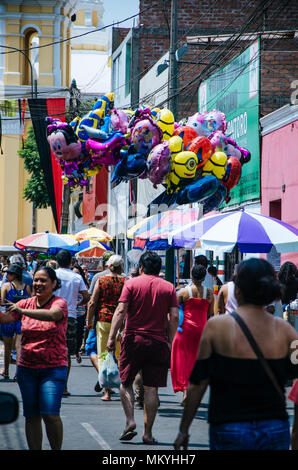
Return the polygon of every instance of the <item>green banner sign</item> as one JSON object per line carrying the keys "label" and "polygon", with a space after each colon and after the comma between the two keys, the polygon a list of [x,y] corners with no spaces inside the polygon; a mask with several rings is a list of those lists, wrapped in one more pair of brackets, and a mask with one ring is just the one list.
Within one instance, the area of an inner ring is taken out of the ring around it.
{"label": "green banner sign", "polygon": [[199,112],[209,111],[216,109],[225,113],[228,124],[226,136],[231,137],[240,147],[244,147],[250,151],[251,155],[251,160],[242,166],[242,176],[237,186],[230,191],[231,199],[228,206],[251,200],[258,199],[260,195],[259,126],[259,68],[260,46],[258,39],[240,55],[231,61],[228,65],[221,69],[200,85],[199,91]]}

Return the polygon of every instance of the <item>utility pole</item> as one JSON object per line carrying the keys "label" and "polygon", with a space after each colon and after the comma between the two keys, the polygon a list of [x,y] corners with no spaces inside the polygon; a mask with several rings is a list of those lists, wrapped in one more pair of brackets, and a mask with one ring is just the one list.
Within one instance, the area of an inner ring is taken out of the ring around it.
{"label": "utility pole", "polygon": [[[177,6],[178,0],[171,0],[171,14],[170,37],[170,48],[169,55],[170,59],[169,68],[169,79],[168,96],[169,98],[168,103],[168,107],[173,114],[175,119],[177,120],[178,108],[177,101],[177,96],[173,96],[177,91],[177,85],[178,81],[177,76],[178,66],[175,55],[177,47]],[[170,248],[166,250],[165,265],[165,279],[170,282],[174,284],[175,282],[175,248]]]}

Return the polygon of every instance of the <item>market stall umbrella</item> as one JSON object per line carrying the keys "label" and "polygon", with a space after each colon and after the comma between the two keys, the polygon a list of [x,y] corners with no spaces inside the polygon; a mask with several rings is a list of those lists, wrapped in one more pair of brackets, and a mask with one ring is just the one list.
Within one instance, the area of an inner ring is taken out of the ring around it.
{"label": "market stall umbrella", "polygon": [[82,230],[76,234],[75,235],[76,240],[81,241],[85,240],[92,239],[99,241],[112,241],[113,237],[106,232],[95,227],[90,227],[90,228]]}
{"label": "market stall umbrella", "polygon": [[273,245],[279,253],[293,252],[298,250],[298,229],[282,221],[260,214],[240,210],[221,214],[203,218],[196,222],[190,224],[170,234],[168,242],[177,247],[193,248],[199,239],[200,240],[202,249],[223,252],[231,252],[236,245],[241,253],[269,253]]}
{"label": "market stall umbrella", "polygon": [[90,245],[87,247],[82,249],[75,254],[76,258],[85,257],[100,257],[107,251],[112,249],[103,243],[95,241],[96,240],[85,240],[87,241],[83,241],[80,245],[80,249],[86,242]]}
{"label": "market stall umbrella", "polygon": [[189,223],[197,221],[201,210],[193,208],[189,208],[187,209],[176,209],[154,215],[147,218],[140,222],[130,229],[127,233],[127,238],[134,238],[137,246],[142,240],[147,243],[146,245],[148,249],[164,249],[168,248],[168,235],[176,229],[180,228]]}
{"label": "market stall umbrella", "polygon": [[1,246],[0,247],[0,255],[5,255],[7,256],[12,255],[18,253],[20,253],[20,250],[19,250],[13,246],[5,245]]}
{"label": "market stall umbrella", "polygon": [[62,249],[66,249],[80,244],[72,236],[64,235],[57,234],[48,232],[42,232],[33,234],[32,234],[24,238],[15,241],[14,246],[20,250],[54,253]]}

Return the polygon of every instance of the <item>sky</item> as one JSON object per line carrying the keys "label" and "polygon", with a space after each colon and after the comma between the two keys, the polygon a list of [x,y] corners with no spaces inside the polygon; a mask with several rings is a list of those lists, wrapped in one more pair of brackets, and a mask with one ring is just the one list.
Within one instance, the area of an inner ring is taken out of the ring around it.
{"label": "sky", "polygon": [[[122,20],[135,14],[139,11],[139,0],[103,0],[104,8],[105,10],[103,16],[103,21],[105,25]],[[133,27],[133,19],[119,25],[121,27]],[[138,17],[136,17],[134,22],[137,22]]]}

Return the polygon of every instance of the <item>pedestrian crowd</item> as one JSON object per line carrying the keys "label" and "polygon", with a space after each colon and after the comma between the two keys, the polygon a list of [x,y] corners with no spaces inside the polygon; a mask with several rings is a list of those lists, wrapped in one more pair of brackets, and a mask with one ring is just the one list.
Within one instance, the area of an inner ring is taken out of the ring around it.
{"label": "pedestrian crowd", "polygon": [[[176,450],[188,448],[190,427],[207,389],[210,389],[208,414],[209,432],[209,446],[211,450],[298,450],[298,333],[284,315],[291,302],[298,298],[298,270],[294,263],[284,262],[277,275],[270,263],[260,258],[250,258],[236,265],[233,279],[225,284],[220,281],[216,267],[208,265],[208,259],[203,255],[196,256],[187,285],[178,289],[160,276],[162,266],[161,257],[155,252],[147,251],[141,255],[138,266],[125,275],[122,257],[107,251],[104,269],[91,277],[87,266],[74,263],[70,251],[62,250],[52,259],[37,261],[28,253],[25,260],[21,254],[1,258],[1,293],[0,334],[4,348],[4,368],[0,375],[7,381],[14,350],[17,364],[14,380],[18,383],[22,398],[27,443],[30,450],[40,450],[42,446],[42,421],[52,450],[62,449],[63,425],[60,415],[62,398],[71,395],[68,386],[72,357],[80,364],[83,352],[89,357],[97,378],[94,389],[105,403],[113,400],[113,386],[101,385],[99,377],[107,356],[111,354],[119,372],[120,395],[125,421],[119,440],[128,442],[138,434],[134,413],[136,405],[143,410],[144,422],[142,437],[144,445],[158,445],[152,431],[160,403],[158,389],[167,386],[169,370],[174,393],[182,392],[183,413],[173,445]],[[291,386],[288,398],[294,402],[294,419],[291,431],[286,403],[286,389]]]}

